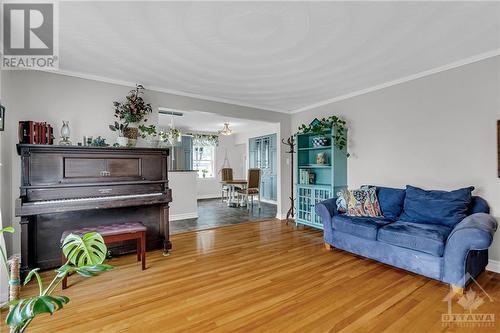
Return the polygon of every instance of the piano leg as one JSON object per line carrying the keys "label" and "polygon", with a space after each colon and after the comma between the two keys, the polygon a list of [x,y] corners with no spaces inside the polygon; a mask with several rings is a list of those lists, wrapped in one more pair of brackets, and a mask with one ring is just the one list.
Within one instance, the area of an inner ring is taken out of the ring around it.
{"label": "piano leg", "polygon": [[169,205],[167,204],[161,208],[160,220],[161,218],[160,225],[163,230],[164,241],[163,242],[163,256],[167,256],[171,253],[168,252],[171,250],[172,246],[171,242],[169,238]]}
{"label": "piano leg", "polygon": [[30,250],[31,246],[30,242],[31,242],[30,236],[31,232],[30,222],[29,217],[23,216],[20,221],[21,231],[21,267],[20,265],[21,276],[23,279],[32,267],[31,256]]}

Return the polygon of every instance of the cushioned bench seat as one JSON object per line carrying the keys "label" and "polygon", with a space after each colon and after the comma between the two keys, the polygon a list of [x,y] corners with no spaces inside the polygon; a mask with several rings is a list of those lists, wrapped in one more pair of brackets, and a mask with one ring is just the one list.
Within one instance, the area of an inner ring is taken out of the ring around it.
{"label": "cushioned bench seat", "polygon": [[146,227],[142,223],[138,222],[130,222],[126,223],[123,223],[107,225],[92,227],[88,227],[77,229],[64,231],[61,237],[61,243],[70,233],[76,234],[81,236],[87,233],[91,232],[95,232],[99,233],[103,237],[107,236],[118,235],[126,233],[134,233],[139,232],[146,231]]}
{"label": "cushioned bench seat", "polygon": [[[145,270],[146,266],[146,234],[147,228],[140,222],[128,222],[126,223],[121,223],[76,229],[64,231],[61,237],[61,244],[63,243],[65,238],[70,234],[75,234],[81,236],[87,233],[96,232],[100,234],[106,244],[110,243],[133,240],[136,240],[137,244],[137,260],[141,262],[142,270]],[[68,274],[62,279],[62,289],[66,289],[68,286]],[[66,259],[62,253],[62,264],[66,263]]]}

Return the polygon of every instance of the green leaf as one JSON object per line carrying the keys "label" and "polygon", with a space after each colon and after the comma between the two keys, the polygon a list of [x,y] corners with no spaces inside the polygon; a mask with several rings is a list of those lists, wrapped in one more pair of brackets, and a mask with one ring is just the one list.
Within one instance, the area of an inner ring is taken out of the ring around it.
{"label": "green leaf", "polygon": [[106,257],[107,248],[101,235],[95,232],[85,233],[82,238],[81,236],[75,234],[71,234],[66,237],[63,242],[62,249],[64,254],[69,261],[71,263],[77,267],[90,266],[102,264]]}
{"label": "green leaf", "polygon": [[59,278],[63,277],[68,274],[73,272],[75,268],[68,264],[64,264],[63,266],[59,267],[56,271],[57,275],[55,275]]}
{"label": "green leaf", "polygon": [[39,268],[34,268],[36,269],[31,270],[26,277],[23,284],[25,285],[30,282],[30,281],[33,276],[33,275],[38,274]]}
{"label": "green leaf", "polygon": [[0,229],[0,233],[4,233],[5,232],[10,233],[14,233],[15,231],[16,230],[12,227],[7,227]]}
{"label": "green leaf", "polygon": [[76,273],[77,273],[82,276],[86,277],[90,277],[95,276],[102,272],[108,271],[114,269],[114,267],[110,265],[104,264],[97,264],[99,265],[87,266],[75,268]]}

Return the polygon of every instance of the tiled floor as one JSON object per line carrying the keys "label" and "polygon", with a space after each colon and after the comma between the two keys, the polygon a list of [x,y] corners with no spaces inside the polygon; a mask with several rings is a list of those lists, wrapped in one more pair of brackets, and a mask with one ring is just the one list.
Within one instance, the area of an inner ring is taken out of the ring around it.
{"label": "tiled floor", "polygon": [[174,221],[170,222],[170,233],[175,234],[195,230],[209,229],[214,227],[240,223],[253,220],[267,219],[276,217],[276,205],[262,202],[260,213],[256,202],[253,208],[249,210],[245,207],[235,208],[228,207],[226,203],[222,203],[220,199],[206,199],[202,200],[198,200],[198,218]]}

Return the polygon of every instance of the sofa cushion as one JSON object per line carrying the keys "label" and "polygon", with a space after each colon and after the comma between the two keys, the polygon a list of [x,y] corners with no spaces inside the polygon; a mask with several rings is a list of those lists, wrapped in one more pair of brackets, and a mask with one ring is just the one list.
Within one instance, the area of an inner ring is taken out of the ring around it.
{"label": "sofa cushion", "polygon": [[336,215],[332,220],[332,228],[339,231],[363,238],[372,240],[376,240],[377,234],[378,229],[383,226],[392,222],[382,217],[356,217],[344,215]]}
{"label": "sofa cushion", "polygon": [[406,190],[406,194],[404,202],[404,209],[400,219],[408,222],[438,224],[453,227],[467,216],[468,209],[472,199],[471,193],[475,187],[469,187],[451,191],[425,190],[413,186],[407,185]]}
{"label": "sofa cushion", "polygon": [[392,220],[397,220],[401,214],[403,210],[404,201],[406,192],[405,189],[401,189],[385,187],[377,187],[377,195],[382,213],[385,218]]}
{"label": "sofa cushion", "polygon": [[378,230],[377,240],[393,245],[431,254],[437,256],[443,256],[446,240],[452,229],[452,228],[443,225],[435,224],[427,224],[398,221],[382,227]]}

